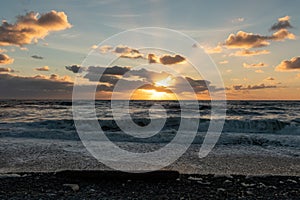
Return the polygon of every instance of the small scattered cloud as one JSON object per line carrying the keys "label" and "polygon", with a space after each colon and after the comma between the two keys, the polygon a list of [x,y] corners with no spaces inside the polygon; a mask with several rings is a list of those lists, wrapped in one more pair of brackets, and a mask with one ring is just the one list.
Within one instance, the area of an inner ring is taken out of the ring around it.
{"label": "small scattered cloud", "polygon": [[36,55],[32,55],[31,58],[37,59],[41,59],[40,60],[44,58],[44,57]]}
{"label": "small scattered cloud", "polygon": [[38,13],[32,12],[26,13],[28,14],[18,16],[15,24],[11,24],[6,21],[2,21],[2,25],[0,27],[0,46],[18,46],[22,47],[24,45],[33,43],[37,43],[39,39],[45,38],[50,32],[63,30],[71,27],[71,25],[68,21],[67,16],[64,12],[59,12],[52,10],[53,11],[43,14],[39,15]]}
{"label": "small scattered cloud", "polygon": [[91,48],[97,49],[98,48],[99,50],[101,54],[102,53],[104,53],[102,54],[107,53],[113,50],[113,47],[108,45],[106,45],[99,47],[100,48],[97,47],[99,46],[95,45]]}
{"label": "small scattered cloud", "polygon": [[220,61],[219,64],[228,64],[230,62],[227,60],[222,60],[224,61]]}
{"label": "small scattered cloud", "polygon": [[206,53],[211,54],[215,54],[224,52],[223,51],[223,49],[221,44],[216,45],[218,46],[211,48],[213,47],[203,47]]}
{"label": "small scattered cloud", "polygon": [[65,66],[66,69],[73,72],[74,73],[78,73],[80,71],[81,67],[81,66],[76,65],[73,65],[69,66]]}
{"label": "small scattered cloud", "polygon": [[284,29],[280,29],[280,30],[274,33],[270,38],[271,39],[277,41],[285,41],[283,40],[288,39],[292,40],[295,39],[295,35],[294,34],[289,32],[288,30]]}
{"label": "small scattered cloud", "polygon": [[288,16],[284,16],[286,17],[279,18],[277,23],[273,24],[270,29],[271,31],[275,31],[283,29],[293,28],[292,24],[291,26],[289,19],[290,21],[290,17]]}
{"label": "small scattered cloud", "polygon": [[230,22],[235,23],[239,23],[244,22],[245,19],[241,17],[239,17],[234,19]]}
{"label": "small scattered cloud", "polygon": [[250,51],[252,50],[242,49],[244,50],[236,51],[236,52],[229,55],[230,56],[243,57],[247,57],[259,55],[269,54],[271,52],[267,50],[258,50]]}
{"label": "small scattered cloud", "polygon": [[277,88],[277,86],[275,85],[265,85],[263,82],[262,84],[256,85],[241,85],[241,84],[230,86],[232,87],[227,89],[231,90],[259,90],[264,89]]}
{"label": "small scattered cloud", "polygon": [[276,79],[272,77],[268,77],[264,80],[269,81],[274,81]]}
{"label": "small scattered cloud", "polygon": [[243,63],[243,67],[245,68],[249,68],[247,69],[252,68],[256,68],[267,67],[268,65],[262,62],[258,62],[260,63],[251,64]]}
{"label": "small scattered cloud", "polygon": [[50,68],[47,66],[46,66],[39,68],[35,68],[36,71],[50,71]]}
{"label": "small scattered cloud", "polygon": [[264,71],[260,69],[256,70],[255,69],[255,73],[264,73]]}
{"label": "small scattered cloud", "polygon": [[0,65],[5,65],[12,64],[14,61],[14,59],[9,57],[8,55],[4,54],[0,54]]}
{"label": "small scattered cloud", "polygon": [[279,65],[276,66],[275,70],[278,71],[300,71],[300,57],[294,57],[290,60],[286,60],[282,61]]}

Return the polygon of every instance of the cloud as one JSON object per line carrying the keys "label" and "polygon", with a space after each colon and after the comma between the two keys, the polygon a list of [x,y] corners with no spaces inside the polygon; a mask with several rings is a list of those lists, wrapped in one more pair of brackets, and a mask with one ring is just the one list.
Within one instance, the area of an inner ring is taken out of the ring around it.
{"label": "cloud", "polygon": [[149,63],[159,63],[164,65],[168,65],[179,64],[184,63],[186,60],[183,56],[179,55],[173,55],[175,56],[169,55],[164,55],[160,57],[159,57],[154,54],[148,54],[148,59]]}
{"label": "cloud", "polygon": [[30,57],[33,57],[31,58],[38,59],[43,59],[43,57],[42,56],[34,55]]}
{"label": "cloud", "polygon": [[234,53],[230,54],[230,56],[235,56],[239,57],[248,56],[254,56],[259,55],[268,54],[271,52],[267,50],[257,50],[251,51],[246,49],[242,49],[244,50],[237,51]]}
{"label": "cloud", "polygon": [[73,65],[69,66],[65,66],[66,69],[73,72],[74,73],[78,73],[80,71],[81,67],[81,66],[76,65]]}
{"label": "cloud", "polygon": [[0,66],[0,73],[5,72],[13,72],[15,71],[10,68],[1,68]]}
{"label": "cloud", "polygon": [[90,66],[87,71],[90,73],[98,74],[109,75],[123,75],[131,69],[128,67],[122,67],[118,66],[108,67],[107,68],[103,67]]}
{"label": "cloud", "polygon": [[300,57],[294,57],[290,60],[285,60],[281,62],[278,66],[276,66],[275,70],[278,71],[300,71]]}
{"label": "cloud", "polygon": [[51,69],[47,66],[46,66],[39,68],[35,68],[36,71],[49,71]]}
{"label": "cloud", "polygon": [[232,20],[232,23],[239,23],[244,21],[245,19],[241,17],[237,18],[236,18]]}
{"label": "cloud", "polygon": [[[99,82],[97,90],[99,91],[112,92],[117,82],[121,80],[124,90],[123,92],[129,91],[140,85],[144,85],[140,87],[140,89],[155,90],[158,92],[165,92],[170,93],[171,89],[176,92],[180,93],[185,92],[184,90],[186,81],[188,81],[196,93],[200,93],[208,90],[208,88],[212,91],[218,90],[213,86],[211,86],[209,81],[198,79],[194,79],[190,77],[175,77],[164,71],[160,72],[153,71],[143,68],[136,70],[132,70],[128,67],[122,67],[116,66],[108,68],[91,66],[87,68],[88,73],[83,77],[92,82]],[[168,86],[160,85],[156,83],[160,81],[168,78],[170,81]]]}
{"label": "cloud", "polygon": [[269,40],[282,41],[286,39],[295,39],[295,35],[289,32],[285,29],[281,29],[270,36],[264,36],[257,34],[249,33],[241,31],[239,31],[236,35],[234,34],[230,34],[226,40],[224,44],[227,48],[232,48],[230,49],[238,48],[242,48],[246,49],[262,47],[267,46],[270,44]]}
{"label": "cloud", "polygon": [[205,52],[209,54],[213,54],[222,53],[223,49],[221,44],[216,45],[218,46],[212,48],[210,47],[204,47]]}
{"label": "cloud", "polygon": [[40,75],[33,77],[28,77],[18,76],[10,74],[0,74],[0,98],[3,99],[29,99],[27,98],[34,99],[42,99],[57,98],[64,99],[71,98],[72,95],[73,83],[68,81],[66,77],[60,77],[56,75],[53,75],[49,77]]}
{"label": "cloud", "polygon": [[128,67],[123,67],[115,66],[106,68],[104,67],[99,67],[91,66],[87,68],[88,73],[83,77],[90,81],[95,82],[101,82],[113,84],[113,85],[117,83],[119,79],[118,75],[119,76],[121,76],[123,75],[131,69]]}
{"label": "cloud", "polygon": [[274,31],[283,29],[292,28],[294,27],[291,25],[289,19],[290,21],[290,17],[288,16],[284,16],[286,17],[279,18],[277,23],[273,24],[270,29],[270,30]]}
{"label": "cloud", "polygon": [[266,85],[262,83],[263,84],[255,85],[249,85],[245,86],[240,84],[238,85],[234,85],[230,88],[227,89],[236,90],[257,90],[264,89],[273,88],[277,88],[277,86],[275,85]]}
{"label": "cloud", "polygon": [[0,54],[0,65],[5,65],[12,64],[14,61],[14,59],[9,57],[8,55],[4,54]]}
{"label": "cloud", "polygon": [[18,46],[22,46],[24,45],[38,42],[38,40],[46,37],[50,32],[63,30],[71,27],[71,25],[68,21],[67,16],[64,12],[59,12],[52,10],[51,12],[39,15],[38,13],[30,12],[24,15],[17,16],[17,20],[15,24],[10,24],[6,21],[3,21],[0,27],[0,46],[11,46],[13,45]]}
{"label": "cloud", "polygon": [[243,67],[245,68],[249,68],[247,69],[252,68],[256,68],[267,67],[268,65],[262,62],[258,62],[260,63],[251,64],[243,63]]}
{"label": "cloud", "polygon": [[276,79],[272,77],[269,77],[264,80],[270,81],[274,81]]}
{"label": "cloud", "polygon": [[295,35],[289,32],[285,29],[282,29],[276,32],[270,37],[272,40],[279,41],[284,41],[286,39],[291,39],[289,40],[295,39]]}
{"label": "cloud", "polygon": [[[107,53],[113,49],[113,47],[106,45],[99,47],[100,52],[103,53]],[[96,48],[97,50],[97,45]]]}
{"label": "cloud", "polygon": [[227,47],[228,48],[243,48],[247,49],[252,48],[267,46],[269,45],[269,42],[267,41],[268,37],[259,35],[257,34],[249,33],[241,31],[238,31],[236,35],[234,34],[230,34],[227,39],[226,38],[225,44]]}
{"label": "cloud", "polygon": [[117,46],[113,51],[114,53],[119,54],[120,57],[127,58],[131,58],[135,59],[140,58],[144,58],[144,55],[139,52],[139,50],[135,49],[125,46],[120,45],[122,46]]}

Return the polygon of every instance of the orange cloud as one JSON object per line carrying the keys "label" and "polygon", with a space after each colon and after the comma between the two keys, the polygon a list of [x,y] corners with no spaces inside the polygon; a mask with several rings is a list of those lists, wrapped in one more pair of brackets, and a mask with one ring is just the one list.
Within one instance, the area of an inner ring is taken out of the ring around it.
{"label": "orange cloud", "polygon": [[51,69],[47,66],[45,66],[43,67],[34,69],[37,71],[49,71]]}
{"label": "orange cloud", "polygon": [[278,31],[273,34],[270,38],[277,41],[282,41],[286,39],[295,39],[295,35],[289,32],[285,29],[282,29]]}
{"label": "orange cloud", "polygon": [[211,54],[222,53],[223,49],[221,45],[219,43],[217,46],[213,48],[209,47],[204,48],[206,53]]}
{"label": "orange cloud", "polygon": [[268,54],[271,52],[267,50],[258,50],[252,51],[245,49],[243,50],[237,51],[234,53],[230,54],[230,56],[238,56],[236,57],[242,56],[240,57],[247,56],[252,56],[259,55]]}
{"label": "orange cloud", "polygon": [[267,46],[270,44],[269,40],[282,41],[286,39],[295,39],[295,35],[289,32],[285,29],[281,29],[270,36],[264,36],[257,34],[249,33],[241,31],[239,31],[236,35],[234,34],[230,34],[229,36],[226,40],[224,44],[228,48],[234,49],[235,48],[242,48],[246,49],[262,47]]}
{"label": "orange cloud", "polygon": [[264,80],[270,81],[274,81],[276,79],[272,77],[269,77]]}
{"label": "orange cloud", "polygon": [[264,73],[264,71],[260,69],[254,71],[257,73]]}
{"label": "orange cloud", "polygon": [[259,68],[268,66],[268,65],[262,62],[258,62],[260,63],[252,64],[243,63],[243,67],[245,68],[249,68],[247,69],[252,68]]}
{"label": "orange cloud", "polygon": [[42,39],[47,36],[50,32],[63,30],[71,27],[71,25],[68,21],[67,16],[64,12],[59,12],[52,10],[51,12],[39,15],[38,13],[30,12],[22,16],[18,16],[15,24],[10,24],[6,21],[3,21],[0,27],[0,46],[9,46],[13,45],[18,46],[22,46],[33,42],[37,43],[38,39]]}
{"label": "orange cloud", "polygon": [[290,60],[285,60],[281,62],[277,67],[276,65],[275,71],[300,71],[300,57],[294,57]]}
{"label": "orange cloud", "polygon": [[14,62],[14,59],[9,57],[8,55],[4,54],[0,54],[0,65],[4,65],[11,64]]}

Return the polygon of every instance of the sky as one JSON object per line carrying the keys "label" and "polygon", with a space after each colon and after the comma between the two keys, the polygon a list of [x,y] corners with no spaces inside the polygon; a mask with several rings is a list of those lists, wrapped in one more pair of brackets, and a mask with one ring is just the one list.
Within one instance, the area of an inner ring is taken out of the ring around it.
{"label": "sky", "polygon": [[[0,99],[72,99],[73,85],[79,83],[83,98],[95,89],[97,99],[111,99],[113,94],[118,99],[130,98],[135,99],[189,99],[195,97],[199,99],[210,99],[210,95],[224,91],[228,100],[238,99],[257,100],[271,99],[300,100],[300,63],[299,46],[300,26],[299,1],[295,0],[238,1],[230,0],[223,2],[215,0],[211,1],[187,1],[153,0],[138,1],[110,0],[69,1],[64,0],[36,2],[29,0],[11,0],[2,2],[0,10],[2,23],[0,27]],[[127,40],[116,35],[128,30],[139,29],[144,27],[156,27],[157,31],[152,32],[148,29],[142,33],[133,33]],[[191,60],[191,52],[198,58],[202,72],[196,71]],[[212,76],[207,76],[210,71],[220,74],[223,83],[216,82]],[[177,32],[190,38],[194,43],[183,42]],[[164,46],[169,48],[162,49],[148,48],[152,45],[156,47]],[[106,66],[111,59],[115,60]]]}

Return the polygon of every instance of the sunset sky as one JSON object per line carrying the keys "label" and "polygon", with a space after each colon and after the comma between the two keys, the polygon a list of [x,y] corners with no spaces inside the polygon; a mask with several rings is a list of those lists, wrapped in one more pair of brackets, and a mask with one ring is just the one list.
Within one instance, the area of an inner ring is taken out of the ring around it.
{"label": "sunset sky", "polygon": [[[138,49],[133,46],[127,46],[123,43],[117,44],[97,45],[114,34],[130,29],[145,27],[160,27],[179,31],[199,42],[189,48],[201,48],[210,56],[220,72],[224,82],[227,99],[275,99],[300,100],[300,16],[299,11],[300,1],[295,0],[285,1],[274,0],[264,1],[189,1],[154,0],[142,1],[109,0],[69,1],[49,1],[37,2],[29,0],[18,1],[13,0],[2,2],[0,9],[2,24],[0,28],[0,99],[33,99],[37,98],[62,99],[71,98],[73,82],[81,70],[85,70],[85,85],[98,83],[97,98],[102,99],[110,98],[114,85],[124,77],[129,89],[138,83],[143,85],[139,90],[132,94],[134,99],[175,99],[171,90],[177,92],[180,98],[188,99],[190,94],[181,86],[186,80],[194,90],[199,99],[209,99],[208,88],[217,92],[220,88],[211,80],[207,80],[195,75],[186,55],[176,53]],[[108,68],[97,63],[87,66],[82,65],[84,60],[91,51],[102,56],[116,56],[120,58]],[[177,77],[168,73],[165,68],[173,69],[182,76]],[[146,68],[133,68],[131,63],[148,64]],[[129,92],[125,90],[117,96],[122,100]],[[100,71],[103,75],[102,79],[98,80],[97,75]]]}

